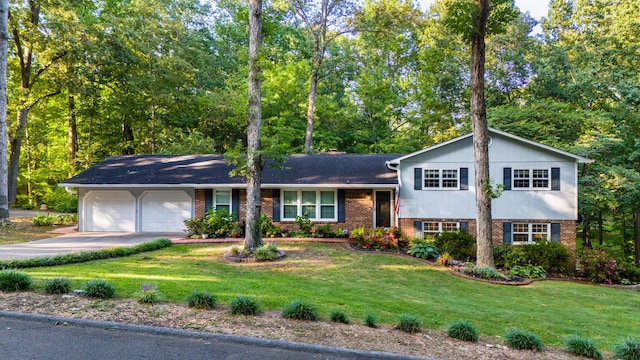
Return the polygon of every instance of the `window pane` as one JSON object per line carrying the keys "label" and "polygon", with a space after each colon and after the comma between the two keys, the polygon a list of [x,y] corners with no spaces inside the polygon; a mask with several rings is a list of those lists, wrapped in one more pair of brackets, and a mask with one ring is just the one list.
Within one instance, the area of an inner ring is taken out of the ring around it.
{"label": "window pane", "polygon": [[315,205],[316,203],[316,192],[314,191],[302,191],[302,204],[305,205]]}
{"label": "window pane", "polygon": [[458,170],[443,170],[442,173],[442,179],[443,177],[442,186],[444,188],[457,188],[458,186]]}
{"label": "window pane", "polygon": [[282,217],[290,219],[297,217],[297,206],[295,205],[284,205],[284,216]]}
{"label": "window pane", "polygon": [[230,206],[228,205],[216,205],[216,211],[226,210],[229,215],[230,213]]}
{"label": "window pane", "polygon": [[439,181],[439,170],[425,170],[424,173],[424,187],[429,188],[436,188],[440,186]]}
{"label": "window pane", "polygon": [[325,205],[321,206],[321,218],[324,219],[333,219],[335,216],[334,206],[328,205]]}
{"label": "window pane", "polygon": [[335,200],[334,192],[332,191],[322,191],[320,192],[321,196],[321,204],[326,205],[333,205]]}
{"label": "window pane", "polygon": [[439,224],[436,222],[424,222],[423,224],[423,228],[425,232],[438,232],[439,230]]}
{"label": "window pane", "polygon": [[444,222],[446,223],[442,223],[442,231],[445,232],[453,232],[458,230],[458,223],[452,222]]}
{"label": "window pane", "polygon": [[528,169],[516,169],[513,173],[514,183],[514,187],[519,188],[529,188],[530,186],[529,171]]}
{"label": "window pane", "polygon": [[526,234],[513,234],[513,241],[514,243],[521,242],[528,242],[528,235]]}
{"label": "window pane", "polygon": [[283,204],[288,205],[297,205],[297,192],[295,191],[284,191],[283,198]]}
{"label": "window pane", "polygon": [[316,206],[314,205],[303,205],[302,208],[302,214],[303,216],[306,215],[311,219],[315,219],[316,217]]}
{"label": "window pane", "polygon": [[528,233],[528,224],[518,223],[514,223],[513,226],[513,232],[516,233]]}
{"label": "window pane", "polygon": [[533,172],[533,187],[536,188],[547,188],[549,184],[549,173],[548,169],[534,169]]}
{"label": "window pane", "polygon": [[221,191],[217,190],[215,193],[215,199],[216,205],[221,204],[230,204],[230,191],[226,190],[225,191]]}

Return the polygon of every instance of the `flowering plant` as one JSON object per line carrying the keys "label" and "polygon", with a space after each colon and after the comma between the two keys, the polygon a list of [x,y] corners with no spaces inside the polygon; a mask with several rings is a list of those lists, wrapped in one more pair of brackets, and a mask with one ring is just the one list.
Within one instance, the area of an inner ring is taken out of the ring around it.
{"label": "flowering plant", "polygon": [[140,283],[141,289],[134,294],[138,301],[142,303],[153,304],[158,303],[161,299],[161,294],[157,289],[156,285],[151,283],[147,284]]}
{"label": "flowering plant", "polygon": [[606,283],[611,284],[620,282],[620,270],[625,270],[620,268],[616,260],[610,257],[602,250],[595,250],[587,249],[589,250],[584,250],[580,260],[581,270],[582,274],[590,281],[597,283]]}

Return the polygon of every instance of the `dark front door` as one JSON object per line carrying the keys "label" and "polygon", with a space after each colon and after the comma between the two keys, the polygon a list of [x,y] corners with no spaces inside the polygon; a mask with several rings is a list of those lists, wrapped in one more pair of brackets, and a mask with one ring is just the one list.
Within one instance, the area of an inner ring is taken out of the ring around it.
{"label": "dark front door", "polygon": [[376,212],[375,214],[376,218],[376,227],[391,227],[391,191],[376,191],[375,194],[376,204],[375,202]]}

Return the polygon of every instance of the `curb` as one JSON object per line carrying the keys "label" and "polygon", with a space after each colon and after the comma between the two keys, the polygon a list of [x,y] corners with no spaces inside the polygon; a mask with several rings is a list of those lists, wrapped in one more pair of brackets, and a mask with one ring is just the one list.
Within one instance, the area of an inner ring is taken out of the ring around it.
{"label": "curb", "polygon": [[213,339],[247,345],[298,351],[304,351],[319,354],[350,357],[355,359],[408,360],[435,360],[435,359],[379,352],[373,352],[335,347],[331,346],[309,344],[234,335],[211,333],[169,328],[103,321],[58,317],[46,315],[0,311],[0,317],[29,321],[50,323],[57,325],[64,323],[79,326],[144,333],[192,338]]}

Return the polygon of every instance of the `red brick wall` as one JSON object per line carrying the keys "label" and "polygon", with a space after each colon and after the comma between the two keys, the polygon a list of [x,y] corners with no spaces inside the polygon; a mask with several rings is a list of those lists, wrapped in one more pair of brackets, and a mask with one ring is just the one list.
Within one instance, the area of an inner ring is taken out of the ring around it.
{"label": "red brick wall", "polygon": [[203,189],[196,189],[195,192],[195,217],[199,218],[203,218],[205,215],[205,190]]}

